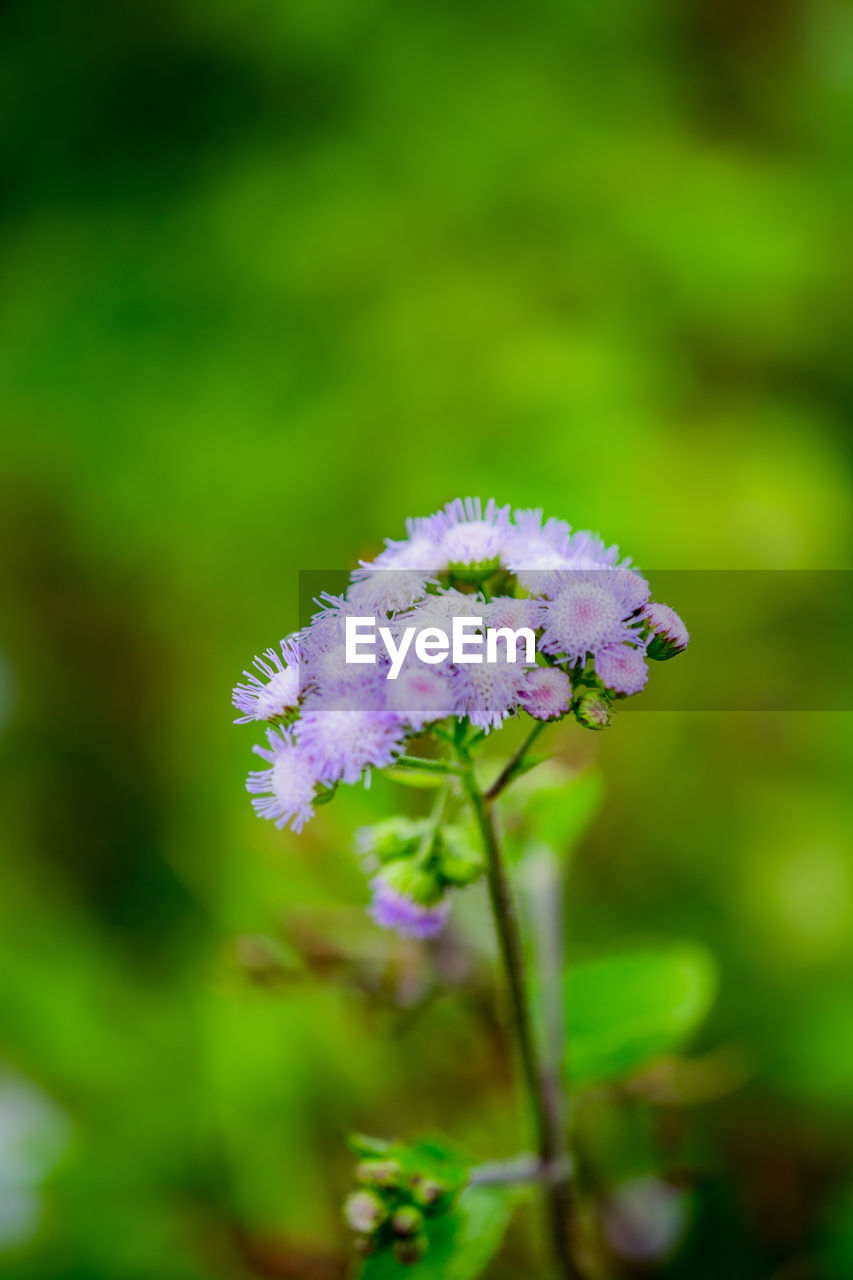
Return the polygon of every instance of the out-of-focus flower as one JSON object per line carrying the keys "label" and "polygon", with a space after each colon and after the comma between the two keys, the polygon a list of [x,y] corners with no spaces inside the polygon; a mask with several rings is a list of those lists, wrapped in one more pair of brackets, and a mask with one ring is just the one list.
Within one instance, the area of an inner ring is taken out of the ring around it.
{"label": "out-of-focus flower", "polygon": [[449,911],[449,905],[446,901],[430,907],[418,904],[398,893],[381,880],[372,884],[373,898],[371,908],[372,917],[381,927],[398,932],[403,936],[424,939],[436,936],[444,927]]}
{"label": "out-of-focus flower", "polygon": [[388,1217],[388,1209],[380,1197],[369,1190],[361,1189],[352,1192],[344,1201],[343,1212],[347,1224],[352,1230],[365,1235],[373,1234]]}

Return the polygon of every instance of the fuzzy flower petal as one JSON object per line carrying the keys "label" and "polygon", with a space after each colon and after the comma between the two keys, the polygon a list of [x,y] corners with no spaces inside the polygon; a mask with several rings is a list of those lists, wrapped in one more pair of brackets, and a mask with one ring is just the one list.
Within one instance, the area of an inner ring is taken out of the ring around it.
{"label": "fuzzy flower petal", "polygon": [[387,705],[389,710],[401,716],[409,727],[414,730],[452,715],[456,704],[453,674],[442,668],[435,669],[418,664],[402,671],[395,681],[388,681]]}
{"label": "fuzzy flower petal", "polygon": [[366,615],[398,612],[407,609],[424,597],[429,579],[426,573],[412,569],[404,570],[394,570],[363,564],[352,576],[352,583],[347,593],[348,603]]}
{"label": "fuzzy flower petal", "polygon": [[518,663],[470,663],[459,667],[454,687],[456,695],[455,713],[459,716],[467,716],[473,725],[486,731],[499,727],[508,716],[518,708],[521,694],[526,684],[528,668]]}
{"label": "fuzzy flower petal", "polygon": [[519,699],[525,710],[535,719],[546,720],[557,718],[567,712],[571,694],[571,683],[568,676],[564,671],[550,667],[538,667],[528,674],[524,685],[519,694]]}
{"label": "fuzzy flower petal", "polygon": [[356,783],[367,769],[388,767],[402,748],[405,735],[402,717],[386,710],[358,709],[347,694],[334,697],[318,697],[306,706],[299,724],[299,744],[313,764],[319,780],[328,785],[341,781],[350,784]]}
{"label": "fuzzy flower petal", "polygon": [[618,575],[607,572],[554,574],[551,599],[540,604],[540,618],[543,631],[541,646],[544,652],[566,657],[571,664],[604,647],[630,640],[634,635],[627,621],[630,611],[620,591],[621,582]]}
{"label": "fuzzy flower petal", "polygon": [[254,797],[252,804],[259,816],[274,821],[279,830],[288,824],[297,834],[314,813],[313,804],[318,777],[313,764],[296,742],[290,730],[267,730],[269,748],[255,747],[254,752],[270,763],[270,768],[250,772],[246,785],[247,789]]}
{"label": "fuzzy flower petal", "polygon": [[280,642],[281,656],[271,647],[260,657],[255,657],[253,664],[264,680],[248,670],[243,673],[248,678],[235,687],[232,698],[233,706],[244,714],[235,719],[235,723],[247,723],[253,721],[264,721],[286,713],[297,706],[300,698],[300,657],[298,647],[292,640],[284,639]]}
{"label": "fuzzy flower petal", "polygon": [[597,651],[594,658],[595,670],[605,687],[619,693],[628,695],[639,693],[644,687],[648,678],[648,669],[643,651],[623,644],[606,647]]}
{"label": "fuzzy flower petal", "polygon": [[442,562],[447,565],[455,564],[468,565],[491,561],[501,556],[511,538],[510,511],[509,505],[499,507],[492,498],[484,507],[480,498],[468,498],[449,502],[443,512],[446,522],[446,530],[441,542]]}

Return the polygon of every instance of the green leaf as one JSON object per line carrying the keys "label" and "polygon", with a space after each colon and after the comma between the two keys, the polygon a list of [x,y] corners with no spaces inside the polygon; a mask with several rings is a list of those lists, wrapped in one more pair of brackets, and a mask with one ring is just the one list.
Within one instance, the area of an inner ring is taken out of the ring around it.
{"label": "green leaf", "polygon": [[550,789],[539,796],[531,812],[531,824],[536,837],[562,853],[571,853],[599,810],[603,792],[603,783],[601,775],[597,770],[588,769],[574,777],[558,790]]}
{"label": "green leaf", "polygon": [[389,1150],[391,1145],[388,1141],[360,1133],[354,1132],[347,1135],[345,1140],[351,1151],[360,1158],[372,1158],[384,1156]]}
{"label": "green leaf", "polygon": [[654,1059],[679,1047],[702,1021],[712,1002],[716,987],[716,968],[710,955],[700,946],[686,943],[625,953],[581,963],[569,969],[564,983],[568,1028],[567,1061],[570,1083],[575,1087],[624,1077]]}
{"label": "green leaf", "polygon": [[465,1188],[453,1210],[427,1222],[429,1246],[424,1258],[413,1267],[398,1264],[386,1248],[367,1259],[360,1273],[359,1280],[442,1280],[471,1280],[480,1275],[499,1248],[511,1214],[515,1196],[512,1191],[501,1187],[474,1186]]}
{"label": "green leaf", "polygon": [[517,856],[522,856],[526,843],[545,843],[564,857],[571,854],[598,811],[603,793],[603,781],[599,771],[591,768],[573,775],[555,762],[541,763],[534,773],[523,777],[507,793],[507,804],[511,813],[513,809],[521,817],[521,830],[511,837]]}

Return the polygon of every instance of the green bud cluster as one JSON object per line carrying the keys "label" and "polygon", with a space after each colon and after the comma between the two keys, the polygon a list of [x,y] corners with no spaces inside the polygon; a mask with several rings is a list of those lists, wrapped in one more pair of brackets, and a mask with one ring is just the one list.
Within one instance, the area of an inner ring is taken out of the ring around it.
{"label": "green bud cluster", "polygon": [[381,1155],[376,1158],[361,1159],[355,1169],[357,1187],[345,1200],[343,1210],[346,1223],[356,1235],[355,1248],[365,1256],[386,1249],[401,1265],[412,1265],[421,1260],[428,1248],[427,1221],[449,1210],[454,1198],[456,1187],[411,1168],[410,1161]]}
{"label": "green bud cluster", "polygon": [[381,863],[381,875],[390,888],[422,906],[433,906],[441,900],[448,889],[463,887],[477,881],[483,870],[483,861],[464,827],[454,824],[435,827],[428,819],[394,818],[362,830],[359,842],[361,849]]}

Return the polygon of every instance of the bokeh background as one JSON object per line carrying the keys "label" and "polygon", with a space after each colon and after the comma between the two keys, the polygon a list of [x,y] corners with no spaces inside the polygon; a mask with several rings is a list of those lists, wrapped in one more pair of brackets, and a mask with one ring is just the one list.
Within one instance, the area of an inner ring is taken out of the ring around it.
{"label": "bokeh background", "polygon": [[[525,1142],[492,993],[487,936],[426,958],[364,922],[365,880],[351,851],[353,826],[422,798],[385,783],[338,798],[298,839],[255,820],[242,787],[253,731],[231,726],[230,688],[250,657],[296,625],[299,570],[347,566],[456,494],[481,493],[598,529],[644,566],[668,569],[838,569],[850,566],[849,313],[853,26],[850,8],[832,0],[535,4],[313,0],[127,0],[11,0],[0,7],[0,396],[4,444],[0,497],[0,1274],[19,1280],[182,1280],[344,1276],[349,1247],[338,1209],[351,1175],[339,1135],[349,1127],[401,1137],[443,1127],[484,1157],[506,1154]],[[558,737],[565,767],[598,769],[604,798],[574,850],[568,909],[573,954],[594,954],[621,940],[692,938],[717,957],[718,998],[691,1051],[690,1103],[634,1099],[586,1118],[589,1181],[605,1197],[627,1180],[641,1199],[639,1238],[612,1250],[607,1274],[797,1280],[853,1276],[853,893],[849,784],[853,754],[848,713],[674,712],[626,715],[604,736],[566,727]],[[489,1275],[546,1277],[531,1211],[522,1211]],[[815,634],[800,677],[831,684],[847,646]],[[690,1224],[672,1231],[664,1196],[675,1185]]]}

